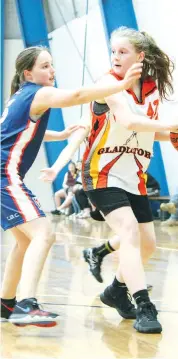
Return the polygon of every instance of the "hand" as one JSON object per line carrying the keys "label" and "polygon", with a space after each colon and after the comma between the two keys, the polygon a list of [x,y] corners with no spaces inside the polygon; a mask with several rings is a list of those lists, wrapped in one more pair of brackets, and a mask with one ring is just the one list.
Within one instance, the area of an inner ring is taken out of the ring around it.
{"label": "hand", "polygon": [[79,125],[73,125],[68,127],[63,131],[63,134],[66,140],[68,137],[70,137],[71,134],[80,128],[82,127]]}
{"label": "hand", "polygon": [[125,89],[129,89],[135,81],[141,77],[143,67],[143,63],[139,63],[141,62],[137,63],[136,63],[131,66],[127,71],[124,78]]}
{"label": "hand", "polygon": [[52,168],[46,168],[39,171],[42,173],[40,177],[38,178],[45,182],[49,182],[52,183],[55,179],[57,175],[56,171]]}

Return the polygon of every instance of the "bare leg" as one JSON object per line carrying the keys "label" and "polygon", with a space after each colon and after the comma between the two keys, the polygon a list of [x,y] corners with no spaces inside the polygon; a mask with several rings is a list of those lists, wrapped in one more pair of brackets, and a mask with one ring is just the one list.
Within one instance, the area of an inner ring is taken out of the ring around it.
{"label": "bare leg", "polygon": [[49,251],[54,241],[54,236],[53,238],[50,225],[47,219],[43,217],[24,224],[18,226],[19,230],[23,232],[27,236],[30,238],[31,242],[25,254],[23,263],[21,279],[20,288],[20,300],[31,297],[35,297],[37,285],[46,259]]}
{"label": "bare leg", "polygon": [[109,242],[111,246],[114,250],[118,250],[120,247],[120,237],[117,235],[113,236],[113,237],[109,239]]}
{"label": "bare leg", "polygon": [[[152,222],[148,222],[150,223],[144,223],[138,224],[139,228],[141,244],[141,255],[143,263],[144,264],[146,264],[148,261],[151,255],[152,255],[156,248],[156,238],[155,234],[154,223]],[[120,247],[120,236],[116,235],[109,239],[109,242],[111,246],[114,250],[118,250]]]}
{"label": "bare leg", "polygon": [[62,189],[58,191],[55,193],[55,200],[56,208],[58,208],[61,204],[61,200],[62,198],[66,198],[66,191],[65,193],[64,189]]}
{"label": "bare leg", "polygon": [[106,220],[111,229],[120,236],[120,264],[119,269],[116,276],[119,282],[125,282],[131,294],[143,289],[146,289],[146,283],[144,270],[141,257],[140,244],[140,238],[139,227],[135,217],[130,207],[123,207],[113,211],[105,217]]}
{"label": "bare leg", "polygon": [[1,298],[7,299],[11,299],[15,297],[16,293],[17,287],[19,283],[21,275],[23,261],[25,253],[28,247],[30,242],[28,238],[21,232],[16,228],[13,228],[11,231],[16,239],[16,243],[9,254],[6,262],[4,275],[2,285],[1,294]]}
{"label": "bare leg", "polygon": [[60,211],[62,209],[68,208],[71,204],[72,202],[73,194],[71,193],[70,195],[69,193],[65,200],[65,201],[62,203],[63,204],[58,207],[56,208]]}

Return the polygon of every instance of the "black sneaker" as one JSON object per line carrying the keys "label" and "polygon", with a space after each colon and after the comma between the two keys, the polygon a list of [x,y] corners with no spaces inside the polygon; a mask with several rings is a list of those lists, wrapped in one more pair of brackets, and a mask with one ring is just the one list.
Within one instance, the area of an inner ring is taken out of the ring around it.
{"label": "black sneaker", "polygon": [[16,303],[14,310],[9,319],[9,323],[10,322],[18,326],[35,325],[33,326],[44,327],[52,327],[56,325],[59,319],[59,315],[51,312],[43,311],[39,306],[36,299],[34,298],[28,298]]}
{"label": "black sneaker", "polygon": [[103,281],[102,277],[101,276],[101,264],[103,259],[98,256],[99,255],[94,255],[94,252],[92,248],[88,248],[83,251],[83,255],[86,262],[89,264],[90,270],[93,275],[98,282],[102,283]]}
{"label": "black sneaker", "polygon": [[128,291],[127,287],[122,287],[119,291],[119,293],[115,294],[112,286],[110,284],[104,291],[100,296],[101,301],[105,304],[116,309],[121,316],[126,319],[135,319],[136,317],[136,309],[131,300],[131,296]]}
{"label": "black sneaker", "polygon": [[11,306],[11,307],[6,304],[3,300],[2,298],[1,301],[1,313],[0,322],[4,322],[8,321],[8,320],[14,309],[14,307],[16,303],[16,301],[14,301],[14,306]]}
{"label": "black sneaker", "polygon": [[56,215],[60,215],[62,213],[60,211],[56,209],[56,210],[51,211],[51,214]]}
{"label": "black sneaker", "polygon": [[156,308],[153,303],[149,302],[143,303],[145,302],[143,302],[139,304],[137,309],[136,312],[136,320],[134,324],[134,327],[138,332],[143,333],[161,333],[162,329],[162,327],[160,323],[158,322],[157,317],[158,312],[157,312]]}

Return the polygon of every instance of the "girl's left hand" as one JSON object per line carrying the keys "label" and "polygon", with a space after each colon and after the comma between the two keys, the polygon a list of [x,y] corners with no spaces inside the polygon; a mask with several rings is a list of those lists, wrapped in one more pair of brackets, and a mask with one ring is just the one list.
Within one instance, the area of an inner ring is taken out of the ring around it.
{"label": "girl's left hand", "polygon": [[57,175],[57,173],[53,170],[55,169],[50,168],[46,168],[39,171],[42,173],[40,177],[38,178],[45,182],[49,182],[52,183],[55,179]]}

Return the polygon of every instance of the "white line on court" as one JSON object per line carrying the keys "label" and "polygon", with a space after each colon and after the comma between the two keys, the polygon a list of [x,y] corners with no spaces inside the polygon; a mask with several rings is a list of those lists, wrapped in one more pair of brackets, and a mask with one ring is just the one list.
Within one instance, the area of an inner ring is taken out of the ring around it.
{"label": "white line on court", "polygon": [[[101,238],[91,237],[75,234],[73,234],[69,232],[67,233],[59,232],[54,233],[57,235],[57,234],[67,236],[77,237],[91,239],[97,240],[96,239],[104,241],[109,240],[105,238]],[[173,248],[161,247],[157,246],[156,248],[161,250],[174,251],[178,251],[178,249]]]}

